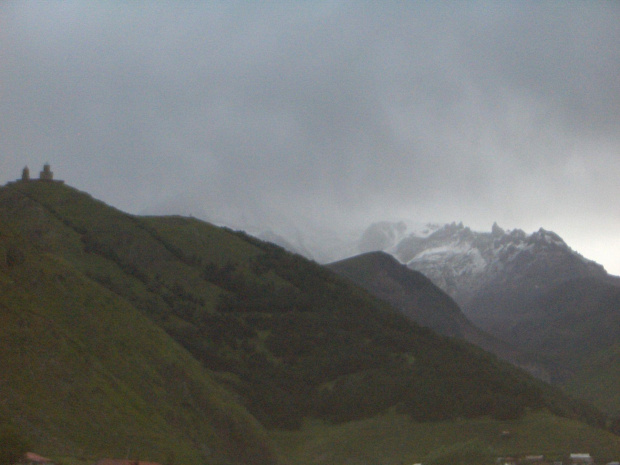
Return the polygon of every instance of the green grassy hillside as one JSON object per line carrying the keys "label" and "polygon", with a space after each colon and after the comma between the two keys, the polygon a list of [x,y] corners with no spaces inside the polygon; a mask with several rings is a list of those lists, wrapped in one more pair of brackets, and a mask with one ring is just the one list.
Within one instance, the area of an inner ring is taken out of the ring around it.
{"label": "green grassy hillside", "polygon": [[580,398],[586,399],[605,411],[609,411],[620,420],[620,343],[616,343],[592,356],[589,363],[583,365],[578,373],[575,377],[565,384],[565,389],[570,393]]}
{"label": "green grassy hillside", "polygon": [[[477,464],[482,465],[494,464],[497,457],[523,457],[527,455],[544,455],[548,461],[561,460],[566,464],[569,453],[578,451],[590,453],[597,463],[607,463],[620,457],[620,442],[618,436],[588,427],[581,423],[540,412],[530,414],[519,420],[500,421],[487,418],[467,419],[428,423],[418,423],[403,415],[389,414],[369,419],[337,425],[327,425],[317,421],[306,423],[300,432],[276,432],[272,434],[278,444],[287,463],[294,465],[318,465],[328,463],[332,465],[356,465],[373,464],[394,465],[430,462],[431,458],[460,445],[481,444],[486,453]],[[502,431],[510,431],[510,437],[502,437]]]}
{"label": "green grassy hillside", "polygon": [[[104,456],[157,460],[161,462],[194,463],[274,463],[274,454],[261,426],[236,400],[217,383],[212,375],[145,315],[116,293],[110,291],[81,271],[59,253],[60,244],[68,255],[79,254],[79,238],[39,208],[31,211],[21,201],[14,205],[22,212],[8,210],[3,190],[3,207],[0,212],[0,358],[2,365],[0,416],[12,420],[39,452],[52,455],[83,455],[94,459]],[[32,221],[29,228],[23,228],[25,217]]]}
{"label": "green grassy hillside", "polygon": [[545,411],[602,426],[604,418],[594,410],[468,344],[442,337],[407,320],[393,308],[321,266],[254,238],[186,217],[139,217],[125,214],[67,186],[55,183],[17,183],[0,189],[0,308],[2,320],[2,358],[10,361],[4,386],[8,400],[0,407],[45,453],[127,455],[186,463],[273,463],[275,453],[263,428],[295,430],[311,417],[335,425],[396,411],[418,422],[441,421],[490,416],[496,419],[521,418],[527,411]]}

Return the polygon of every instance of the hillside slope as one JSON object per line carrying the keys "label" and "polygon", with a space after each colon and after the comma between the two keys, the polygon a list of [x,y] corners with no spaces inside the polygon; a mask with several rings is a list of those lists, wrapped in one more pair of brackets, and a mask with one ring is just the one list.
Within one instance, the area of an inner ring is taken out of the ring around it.
{"label": "hillside slope", "polygon": [[[253,462],[267,464],[275,463],[275,455],[260,425],[235,399],[218,384],[213,376],[146,316],[125,300],[90,278],[53,250],[52,242],[69,240],[72,234],[38,208],[30,211],[23,202],[19,202],[21,213],[7,209],[7,192],[2,190],[0,213],[0,356],[2,367],[0,417],[9,418],[23,431],[39,452],[55,455],[81,455],[95,459],[105,456],[186,463],[204,463],[205,459],[222,464]],[[38,227],[29,231],[42,240],[36,241],[23,231],[18,216],[39,213]]]}
{"label": "hillside slope", "polygon": [[[530,413],[518,421],[498,421],[487,417],[428,423],[413,422],[404,415],[389,414],[340,425],[325,425],[309,422],[299,433],[276,432],[273,436],[282,449],[289,465],[365,465],[370,464],[395,465],[425,463],[432,455],[473,441],[484,446],[489,455],[474,461],[458,460],[462,457],[455,457],[443,463],[473,463],[482,465],[495,463],[498,457],[510,457],[523,458],[529,455],[543,455],[547,461],[567,461],[570,451],[587,450],[598,464],[605,464],[620,458],[620,438],[608,432],[590,428],[582,423],[554,416],[544,412]],[[510,437],[502,436],[501,431],[510,431]]]}
{"label": "hillside slope", "polygon": [[[420,271],[454,299],[474,325],[506,344],[516,347],[519,354],[529,352],[526,358],[541,361],[548,369],[535,373],[595,403],[610,413],[618,414],[620,402],[620,360],[617,356],[617,342],[620,337],[620,304],[615,296],[620,288],[619,279],[608,275],[601,266],[575,252],[555,233],[541,229],[529,235],[520,230],[506,231],[494,224],[491,232],[475,232],[460,224],[418,226],[414,231],[408,231],[404,224],[384,222],[371,225],[362,236],[358,246],[361,250],[384,250],[412,269]],[[514,362],[514,358],[507,358],[494,348],[479,340],[467,339]],[[531,368],[541,364],[518,362],[519,366]]]}
{"label": "hillside slope", "polygon": [[451,297],[432,283],[428,278],[400,263],[392,256],[383,252],[371,252],[327,265],[331,269],[353,281],[381,299],[387,301],[400,311],[409,319],[423,326],[428,327],[441,334],[466,340],[528,371],[541,379],[548,381],[562,376],[562,370],[551,362],[538,359],[484,332],[471,323]]}
{"label": "hillside slope", "polygon": [[594,402],[602,408],[610,409],[615,415],[620,415],[620,316],[620,284],[617,279],[604,280],[592,278],[567,281],[551,288],[547,291],[529,301],[521,319],[505,329],[505,337],[515,341],[521,347],[533,353],[544,353],[551,360],[569,369],[572,375],[564,380],[564,385],[572,392]]}
{"label": "hillside slope", "polygon": [[439,333],[447,336],[464,338],[465,334],[472,326],[453,300],[423,275],[402,265],[394,257],[382,252],[371,252],[326,265],[331,269],[351,279],[382,299],[387,301],[402,311],[405,316],[423,326],[431,328]]}
{"label": "hillside slope", "polygon": [[362,239],[372,230],[374,239],[370,244],[360,240],[359,248],[364,251],[377,250],[386,251],[411,268],[421,272],[452,297],[460,306],[473,323],[485,329],[496,320],[503,318],[510,320],[516,316],[505,310],[499,311],[491,305],[487,308],[471,303],[489,293],[513,290],[518,287],[518,291],[528,295],[543,286],[550,286],[572,279],[590,277],[605,278],[607,274],[602,266],[585,258],[573,250],[555,233],[541,228],[530,235],[521,230],[504,230],[495,223],[490,232],[473,231],[462,224],[429,225],[407,234],[402,224],[381,223],[368,228]]}
{"label": "hillside slope", "polygon": [[139,217],[125,214],[65,185],[42,182],[17,183],[0,189],[2,272],[2,313],[7,333],[2,355],[13,361],[8,385],[12,406],[7,413],[45,448],[81,449],[120,454],[129,448],[140,455],[149,451],[157,458],[166,453],[183,457],[191,464],[206,453],[214,463],[273,463],[275,456],[262,427],[295,429],[311,416],[335,423],[371,417],[389,410],[399,411],[418,421],[490,415],[497,418],[520,418],[526,411],[546,409],[560,415],[600,425],[603,419],[597,412],[470,345],[442,337],[407,320],[388,305],[321,266],[256,239],[186,217]]}

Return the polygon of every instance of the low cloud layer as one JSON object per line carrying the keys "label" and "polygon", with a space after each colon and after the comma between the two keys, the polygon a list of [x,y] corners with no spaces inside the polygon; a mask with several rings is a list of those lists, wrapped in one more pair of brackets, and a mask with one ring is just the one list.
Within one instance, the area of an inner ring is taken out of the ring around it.
{"label": "low cloud layer", "polygon": [[619,228],[620,118],[620,5],[614,2],[267,2],[7,2],[0,3],[0,183],[16,178],[26,163],[34,172],[48,160],[59,177],[121,209],[136,213],[181,213],[238,225],[314,224],[325,227],[347,228],[385,219],[407,218],[419,221],[462,221],[474,229],[489,230],[494,220],[505,228],[554,229],[574,248],[620,275]]}

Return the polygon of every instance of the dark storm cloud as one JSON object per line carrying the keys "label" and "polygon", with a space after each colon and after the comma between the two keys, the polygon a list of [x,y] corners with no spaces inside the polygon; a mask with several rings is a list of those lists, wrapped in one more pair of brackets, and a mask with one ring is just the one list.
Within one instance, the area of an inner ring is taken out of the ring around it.
{"label": "dark storm cloud", "polygon": [[329,2],[216,2],[5,2],[0,5],[0,136],[2,140],[1,182],[13,179],[27,162],[34,171],[47,160],[66,181],[124,209],[136,212],[170,211],[257,223],[286,218],[329,222],[370,222],[385,216],[408,216],[419,220],[460,221],[486,229],[495,219],[509,227],[574,227],[572,217],[583,211],[582,222],[606,217],[606,227],[618,227],[620,214],[615,207],[620,171],[620,6],[613,2]]}

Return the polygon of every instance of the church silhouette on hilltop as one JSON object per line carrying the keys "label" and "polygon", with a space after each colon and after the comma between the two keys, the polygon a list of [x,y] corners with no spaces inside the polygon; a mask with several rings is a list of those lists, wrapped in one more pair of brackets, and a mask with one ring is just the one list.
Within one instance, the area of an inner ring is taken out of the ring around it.
{"label": "church silhouette on hilltop", "polygon": [[43,168],[39,175],[39,179],[31,179],[30,175],[30,171],[27,165],[22,169],[22,174],[21,181],[24,182],[36,181],[53,182],[64,183],[64,181],[58,180],[54,180],[53,175],[50,164],[46,163]]}

